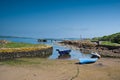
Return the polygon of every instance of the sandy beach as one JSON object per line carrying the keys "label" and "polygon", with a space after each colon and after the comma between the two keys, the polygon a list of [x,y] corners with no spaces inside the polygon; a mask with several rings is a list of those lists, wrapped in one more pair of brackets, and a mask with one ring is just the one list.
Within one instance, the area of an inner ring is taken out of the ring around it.
{"label": "sandy beach", "polygon": [[24,59],[18,59],[18,62],[0,62],[0,80],[120,80],[120,59],[108,58],[103,58],[99,59],[96,63],[89,64],[85,64],[81,65],[82,64],[76,64],[80,61],[76,60],[52,60],[36,58],[32,59],[26,59],[22,58]]}

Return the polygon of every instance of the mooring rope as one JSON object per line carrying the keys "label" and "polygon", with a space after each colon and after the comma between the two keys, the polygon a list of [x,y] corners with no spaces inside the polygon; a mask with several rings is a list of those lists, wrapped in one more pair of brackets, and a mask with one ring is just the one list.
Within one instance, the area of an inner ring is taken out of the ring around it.
{"label": "mooring rope", "polygon": [[72,80],[78,77],[79,73],[79,67],[77,65],[77,69],[75,70],[77,70],[76,75],[71,78],[70,80]]}

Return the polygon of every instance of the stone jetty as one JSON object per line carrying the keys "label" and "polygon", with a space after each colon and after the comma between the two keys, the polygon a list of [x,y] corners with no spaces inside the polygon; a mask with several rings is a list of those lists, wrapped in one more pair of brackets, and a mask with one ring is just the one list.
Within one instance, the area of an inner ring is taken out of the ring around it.
{"label": "stone jetty", "polygon": [[0,48],[0,62],[2,60],[11,59],[25,57],[40,57],[45,58],[51,55],[53,50],[53,47],[49,46],[44,46],[46,47],[31,47],[17,48]]}

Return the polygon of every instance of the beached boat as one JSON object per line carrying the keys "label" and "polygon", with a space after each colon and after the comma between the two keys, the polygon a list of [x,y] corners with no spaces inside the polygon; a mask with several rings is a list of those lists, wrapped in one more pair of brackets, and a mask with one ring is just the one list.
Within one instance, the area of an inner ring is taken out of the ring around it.
{"label": "beached boat", "polygon": [[61,51],[58,49],[56,49],[56,52],[57,50],[60,55],[68,54],[72,51],[70,50],[65,50]]}
{"label": "beached boat", "polygon": [[91,55],[91,58],[79,58],[79,60],[80,64],[93,63],[97,61],[101,56],[99,54],[95,53],[91,53],[92,57]]}
{"label": "beached boat", "polygon": [[60,55],[59,54],[58,59],[68,59],[72,56],[69,54],[65,54],[64,55]]}
{"label": "beached boat", "polygon": [[97,53],[95,52],[90,54],[92,55],[91,58],[98,58],[98,59],[102,57]]}
{"label": "beached boat", "polygon": [[97,58],[79,58],[79,63],[82,64],[93,63],[97,61],[99,59]]}

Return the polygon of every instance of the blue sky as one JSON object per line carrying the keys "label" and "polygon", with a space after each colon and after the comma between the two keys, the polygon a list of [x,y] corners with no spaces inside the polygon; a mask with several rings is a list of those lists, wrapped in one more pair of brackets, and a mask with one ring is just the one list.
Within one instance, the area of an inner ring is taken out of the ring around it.
{"label": "blue sky", "polygon": [[120,32],[120,0],[0,0],[0,35],[29,37],[38,38],[72,38],[70,37],[79,38],[81,34],[83,36],[81,37],[89,38],[102,36],[112,34],[118,32]]}

